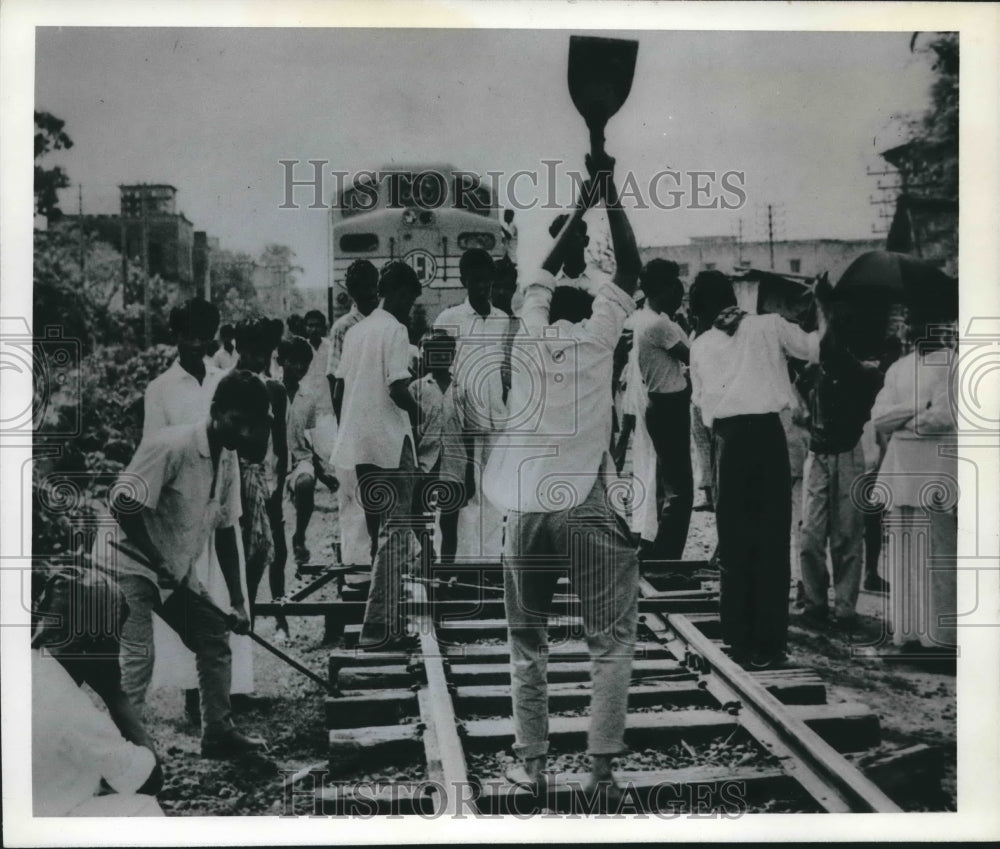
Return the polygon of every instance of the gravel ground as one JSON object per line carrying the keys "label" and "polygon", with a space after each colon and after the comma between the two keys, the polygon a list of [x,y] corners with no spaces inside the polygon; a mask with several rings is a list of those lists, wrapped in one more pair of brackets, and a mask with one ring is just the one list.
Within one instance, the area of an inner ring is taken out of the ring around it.
{"label": "gravel ground", "polygon": [[[200,759],[198,733],[185,721],[181,692],[163,689],[151,693],[147,722],[162,754],[167,780],[159,800],[168,815],[272,815],[280,813],[283,774],[325,763],[327,742],[323,711],[324,696],[319,687],[259,647],[255,647],[256,694],[263,702],[236,718],[242,729],[265,737],[270,744],[269,761],[234,764]],[[955,810],[956,712],[954,664],[908,662],[859,656],[858,646],[878,641],[884,620],[879,597],[862,593],[858,626],[852,633],[824,628],[806,627],[794,617],[790,631],[790,652],[794,664],[815,669],[827,684],[829,702],[856,701],[869,705],[881,718],[884,750],[925,743],[944,749],[946,768],[943,798],[907,801],[907,810]],[[291,619],[292,639],[286,650],[319,674],[325,674],[328,646],[321,646],[322,620],[319,616]],[[308,531],[307,542],[315,562],[330,560],[335,526],[335,498],[321,485],[317,493],[317,509]],[[684,558],[707,559],[715,547],[714,513],[695,512]],[[690,753],[682,749],[632,753],[621,768],[653,769],[682,764]],[[702,744],[696,750],[699,757],[741,758],[749,752],[727,747],[728,754],[714,753]],[[265,639],[274,636],[273,620],[263,619],[256,628]],[[800,809],[778,800],[766,808],[773,811]],[[320,599],[334,592],[327,587],[314,598]],[[405,775],[405,767],[382,776]],[[580,756],[566,755],[568,765]],[[495,754],[492,763],[503,773]],[[295,566],[289,565],[289,582]],[[287,521],[292,512],[286,505]]]}

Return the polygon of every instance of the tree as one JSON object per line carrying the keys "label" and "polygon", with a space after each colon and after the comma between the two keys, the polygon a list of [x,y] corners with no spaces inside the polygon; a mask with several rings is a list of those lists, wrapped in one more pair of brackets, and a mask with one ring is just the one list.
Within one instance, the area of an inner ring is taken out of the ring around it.
{"label": "tree", "polygon": [[931,54],[936,76],[931,88],[931,105],[925,113],[910,123],[911,141],[906,147],[905,155],[897,164],[906,182],[920,187],[917,193],[958,200],[959,90],[959,34],[955,32],[939,32],[923,46],[918,46],[920,33],[915,34],[911,42],[911,51]]}
{"label": "tree", "polygon": [[68,149],[73,146],[73,141],[64,131],[65,122],[49,113],[42,111],[34,111],[35,132],[34,139],[34,193],[37,213],[44,215],[48,220],[56,220],[63,214],[58,205],[58,190],[70,186],[69,175],[59,166],[45,168],[39,161],[52,151]]}
{"label": "tree", "polygon": [[[126,284],[130,305],[122,307],[121,255],[117,250],[67,222],[71,219],[65,219],[46,230],[35,232],[33,271],[33,327],[40,336],[48,325],[60,327],[65,336],[80,340],[85,353],[102,344],[141,344],[143,329],[142,293],[144,288],[144,273],[134,264],[130,264]],[[155,274],[150,282],[153,344],[168,342],[170,337],[167,322],[167,285]]]}

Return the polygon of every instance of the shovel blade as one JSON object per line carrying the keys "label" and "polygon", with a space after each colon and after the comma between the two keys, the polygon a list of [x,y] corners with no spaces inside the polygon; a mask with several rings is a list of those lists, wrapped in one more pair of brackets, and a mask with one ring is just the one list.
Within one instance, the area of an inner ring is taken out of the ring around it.
{"label": "shovel blade", "polygon": [[632,84],[638,47],[638,42],[634,40],[584,36],[571,36],[568,67],[568,84],[571,97],[576,108],[591,129],[602,129],[609,118],[619,110],[629,95]]}

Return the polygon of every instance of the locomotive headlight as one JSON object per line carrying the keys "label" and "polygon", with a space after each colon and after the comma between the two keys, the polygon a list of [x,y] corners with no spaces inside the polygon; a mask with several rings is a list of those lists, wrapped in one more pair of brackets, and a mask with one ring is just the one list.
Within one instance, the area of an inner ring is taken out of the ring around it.
{"label": "locomotive headlight", "polygon": [[496,240],[493,234],[481,232],[466,232],[460,234],[458,238],[458,245],[460,249],[465,250],[472,248],[480,248],[484,250],[489,251],[495,247]]}

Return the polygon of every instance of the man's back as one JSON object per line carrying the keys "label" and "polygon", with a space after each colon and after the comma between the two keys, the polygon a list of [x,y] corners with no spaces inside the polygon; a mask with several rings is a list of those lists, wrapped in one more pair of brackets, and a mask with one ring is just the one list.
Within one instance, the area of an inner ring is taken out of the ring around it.
{"label": "man's back", "polygon": [[791,404],[792,391],[787,369],[787,356],[813,361],[818,352],[818,333],[807,334],[797,326],[777,315],[762,315],[745,315],[732,335],[717,327],[712,327],[694,340],[691,350],[691,373],[695,402],[702,410],[705,424],[710,426],[714,419],[747,414],[777,413]]}
{"label": "man's back", "polygon": [[350,329],[345,336],[343,353],[337,374],[344,382],[344,394],[339,432],[333,454],[333,465],[351,467],[361,464],[371,464],[385,468],[397,468],[404,439],[410,434],[408,415],[394,403],[389,394],[389,384],[409,378],[409,342],[405,326],[385,310],[377,308],[366,318]]}
{"label": "man's back", "polygon": [[613,286],[603,286],[594,302],[592,317],[578,324],[562,321],[548,325],[548,308],[555,283],[551,275],[545,275],[527,290],[521,314],[524,326],[513,342],[513,367],[506,428],[500,436],[484,476],[485,493],[499,509],[533,512],[550,512],[583,503],[594,484],[608,450],[612,426],[612,393],[613,352],[626,318],[634,305],[632,297]]}

